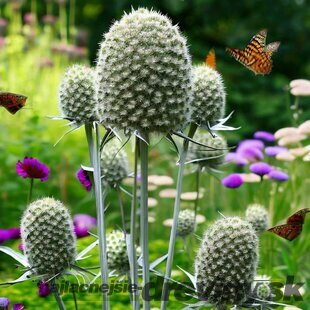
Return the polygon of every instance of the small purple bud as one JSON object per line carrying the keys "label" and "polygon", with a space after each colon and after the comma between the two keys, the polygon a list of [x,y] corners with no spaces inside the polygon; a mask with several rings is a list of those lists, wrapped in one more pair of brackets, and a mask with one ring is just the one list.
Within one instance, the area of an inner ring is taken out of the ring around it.
{"label": "small purple bud", "polygon": [[265,153],[269,156],[273,156],[273,157],[279,154],[279,153],[286,152],[287,152],[287,148],[279,146],[269,146],[271,147],[266,147],[265,149]]}
{"label": "small purple bud", "polygon": [[18,248],[20,251],[24,251],[24,247],[22,243],[21,242],[18,246]]}
{"label": "small purple bud", "polygon": [[250,165],[250,171],[260,176],[263,176],[269,173],[272,169],[272,167],[266,163],[262,162],[258,162]]}
{"label": "small purple bud", "polygon": [[239,174],[233,173],[222,179],[222,183],[225,187],[230,188],[236,188],[240,187],[243,183],[243,179],[242,178]]}
{"label": "small purple bud", "polygon": [[254,138],[257,139],[258,139],[269,142],[274,142],[275,140],[275,138],[273,134],[269,132],[265,131],[258,131],[254,133]]}
{"label": "small purple bud", "polygon": [[40,281],[38,284],[38,293],[40,297],[46,297],[51,293],[51,289],[48,282]]}
{"label": "small purple bud", "polygon": [[13,306],[13,310],[24,310],[25,308],[26,307],[22,304],[14,304]]}
{"label": "small purple bud", "polygon": [[289,178],[288,174],[285,173],[281,171],[277,170],[273,170],[269,172],[268,175],[270,179],[276,180],[280,182],[283,182],[288,180]]}
{"label": "small purple bud", "polygon": [[10,303],[10,300],[8,298],[4,297],[0,297],[0,309],[7,310],[8,310],[8,307]]}

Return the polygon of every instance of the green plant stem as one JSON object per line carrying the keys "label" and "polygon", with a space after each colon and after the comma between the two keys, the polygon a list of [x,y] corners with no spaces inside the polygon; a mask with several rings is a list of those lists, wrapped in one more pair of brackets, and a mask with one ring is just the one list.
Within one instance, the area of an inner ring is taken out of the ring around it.
{"label": "green plant stem", "polygon": [[117,184],[116,192],[117,190],[118,202],[120,209],[121,216],[122,222],[122,228],[125,235],[126,237],[126,226],[124,210],[122,198],[122,193],[120,188]]}
{"label": "green plant stem", "polygon": [[144,297],[143,310],[150,310],[149,295],[149,288],[148,290],[150,280],[149,269],[149,260],[148,237],[148,146],[146,142],[140,139],[140,152],[141,174],[141,184],[140,193],[141,197],[140,208],[140,227],[141,225],[140,233],[141,231],[140,239],[140,243],[142,251],[143,273],[143,283],[145,298]]}
{"label": "green plant stem", "polygon": [[[94,123],[95,138],[95,142],[93,138],[92,125],[90,124],[85,124],[86,135],[91,156],[91,161],[94,171],[95,194],[96,198],[96,207],[97,213],[98,231],[99,243],[100,265],[101,279],[102,285],[108,285],[108,266],[107,262],[106,239],[105,229],[104,212],[104,201],[102,191],[101,173],[100,164],[100,153],[99,149],[100,141],[98,124]],[[103,291],[103,309],[107,310],[110,308],[109,301],[108,291]]]}
{"label": "green plant stem", "polygon": [[138,159],[139,141],[136,137],[135,145],[135,149],[134,154],[135,154],[134,165],[134,176],[133,193],[131,210],[130,233],[130,254],[129,252],[130,260],[129,258],[130,266],[130,278],[134,289],[132,298],[133,302],[133,310],[140,310],[139,292],[138,287],[138,270],[137,263],[136,246],[135,248],[136,242],[136,229],[137,207],[137,183],[138,163]]}
{"label": "green plant stem", "polygon": [[60,37],[62,42],[67,43],[67,34],[66,36],[67,31],[66,20],[67,22],[67,17],[65,4],[59,4],[59,11],[60,29]]}
{"label": "green plant stem", "polygon": [[[176,237],[177,233],[177,225],[180,209],[180,203],[182,190],[184,169],[185,164],[188,150],[189,141],[185,139],[180,155],[179,166],[176,191],[177,191],[175,199],[173,217],[173,222],[171,230],[166,268],[165,277],[163,285],[161,303],[161,310],[165,310],[167,308],[167,304],[169,297],[169,280],[171,276],[175,246]],[[198,126],[192,123],[190,126],[188,137],[192,138]]]}
{"label": "green plant stem", "polygon": [[34,182],[34,178],[31,178],[30,181],[30,186],[28,196],[28,203],[29,205],[32,199],[33,186]]}
{"label": "green plant stem", "polygon": [[61,310],[65,310],[66,308],[62,299],[59,293],[58,288],[56,284],[55,280],[52,280],[52,291],[56,300],[57,304],[58,304],[58,308]]}
{"label": "green plant stem", "polygon": [[32,0],[31,3],[31,12],[34,18],[34,26],[36,26],[37,20],[37,0]]}
{"label": "green plant stem", "polygon": [[200,189],[200,174],[201,170],[199,165],[196,172],[196,190],[197,196],[195,201],[194,212],[195,217],[194,215],[195,220],[196,222],[196,218],[198,210],[199,197]]}
{"label": "green plant stem", "polygon": [[76,3],[75,5],[75,0],[70,0],[70,4],[69,27],[69,37],[71,42],[73,42],[73,37],[75,33],[75,9]]}

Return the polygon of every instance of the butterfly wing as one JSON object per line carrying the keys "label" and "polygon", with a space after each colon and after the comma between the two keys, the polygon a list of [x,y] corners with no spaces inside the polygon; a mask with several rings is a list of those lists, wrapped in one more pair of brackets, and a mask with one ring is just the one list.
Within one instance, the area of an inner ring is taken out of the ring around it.
{"label": "butterfly wing", "polygon": [[206,57],[205,62],[205,64],[209,66],[210,67],[215,70],[216,68],[216,59],[215,50],[213,49],[211,49]]}
{"label": "butterfly wing", "polygon": [[7,109],[13,115],[23,107],[24,107],[27,99],[27,97],[23,95],[7,92],[1,92],[0,95],[0,105]]}
{"label": "butterfly wing", "polygon": [[298,211],[292,215],[287,219],[287,224],[290,224],[295,225],[293,224],[302,225],[304,223],[305,217],[308,212],[310,212],[310,208],[305,208]]}
{"label": "butterfly wing", "polygon": [[302,231],[302,225],[286,224],[282,225],[281,225],[273,227],[269,229],[268,230],[287,240],[291,241],[298,237]]}
{"label": "butterfly wing", "polygon": [[255,52],[260,53],[264,51],[265,46],[266,42],[267,31],[268,30],[264,29],[260,31],[260,32],[253,36],[251,40],[247,46],[245,50],[247,50],[250,52]]}
{"label": "butterfly wing", "polygon": [[269,44],[264,48],[264,52],[265,52],[269,55],[271,56],[273,53],[277,51],[280,45],[280,43],[278,40],[277,42],[273,42]]}

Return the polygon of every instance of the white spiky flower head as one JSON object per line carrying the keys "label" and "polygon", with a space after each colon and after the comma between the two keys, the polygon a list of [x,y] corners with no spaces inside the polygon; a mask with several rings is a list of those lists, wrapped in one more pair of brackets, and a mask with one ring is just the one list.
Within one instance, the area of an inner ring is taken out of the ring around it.
{"label": "white spiky flower head", "polygon": [[97,82],[98,114],[101,121],[107,126],[113,127],[130,132],[138,131],[144,133],[166,133],[178,129],[188,122],[189,114],[189,108],[192,98],[192,84],[191,61],[185,39],[181,34],[177,26],[172,25],[171,21],[165,16],[155,11],[141,8],[123,16],[120,20],[115,22],[105,35],[100,48],[97,64]]}
{"label": "white spiky flower head", "polygon": [[59,107],[63,117],[74,121],[79,124],[90,123],[99,119],[95,110],[97,105],[95,87],[95,74],[93,69],[83,65],[73,65],[67,69],[59,87]]}
{"label": "white spiky flower head", "polygon": [[21,229],[22,243],[24,247],[24,253],[34,273],[39,276],[44,276],[44,280],[62,273],[67,268],[74,262],[76,254],[76,244],[75,237],[73,233],[73,225],[72,220],[67,208],[59,201],[48,197],[34,201],[28,206],[23,215],[21,222]]}
{"label": "white spiky flower head", "polygon": [[268,228],[269,224],[269,216],[267,211],[265,207],[259,204],[252,204],[247,207],[245,216],[245,220],[249,222],[253,227],[258,236],[259,236]]}
{"label": "white spiky flower head", "polygon": [[237,217],[231,217],[218,220],[206,230],[205,234],[195,260],[195,271],[197,282],[197,288],[200,299],[206,300],[218,308],[224,308],[229,305],[241,305],[249,296],[257,265],[258,259],[258,239],[252,226],[247,222]]}
{"label": "white spiky flower head", "polygon": [[198,65],[193,67],[193,91],[192,114],[192,120],[200,125],[207,125],[209,121],[211,124],[224,117],[225,112],[226,96],[223,80],[220,74],[214,69],[206,65]]}

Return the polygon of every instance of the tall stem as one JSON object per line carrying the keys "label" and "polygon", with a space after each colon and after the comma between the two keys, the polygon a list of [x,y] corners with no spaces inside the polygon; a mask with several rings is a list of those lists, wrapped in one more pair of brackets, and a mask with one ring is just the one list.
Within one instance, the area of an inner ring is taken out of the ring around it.
{"label": "tall stem", "polygon": [[150,309],[149,294],[150,275],[149,274],[149,262],[148,239],[148,145],[142,140],[140,140],[140,150],[141,172],[141,186],[140,191],[141,195],[140,210],[140,223],[141,228],[140,243],[142,251],[143,273],[144,301],[143,305],[143,309],[147,310]]}
{"label": "tall stem", "polygon": [[138,284],[138,275],[137,258],[135,244],[136,246],[136,232],[137,198],[137,183],[138,163],[138,159],[139,141],[136,137],[135,145],[135,149],[134,154],[135,154],[134,165],[134,176],[133,193],[131,210],[130,233],[130,254],[129,252],[130,257],[129,262],[130,260],[130,277],[131,281],[133,281],[132,285],[133,299],[133,309],[138,310],[140,309],[139,295]]}
{"label": "tall stem", "polygon": [[28,203],[29,205],[32,199],[33,186],[34,180],[32,177],[30,180],[30,186],[28,196]]}
{"label": "tall stem", "polygon": [[[161,302],[161,310],[165,310],[167,308],[167,304],[169,297],[169,280],[171,276],[175,246],[176,237],[177,233],[177,225],[180,209],[180,203],[182,190],[184,169],[185,164],[186,160],[189,142],[188,140],[184,140],[183,148],[180,155],[179,166],[177,181],[176,195],[175,199],[173,217],[173,224],[171,229],[169,245],[165,276],[162,293]],[[191,138],[193,137],[198,126],[192,123],[190,127],[188,136]]]}
{"label": "tall stem", "polygon": [[196,222],[196,218],[198,209],[199,198],[200,190],[200,175],[201,169],[199,165],[196,172],[196,190],[197,196],[195,201],[194,212],[195,217],[194,215],[194,218]]}
{"label": "tall stem", "polygon": [[69,27],[69,36],[71,43],[73,38],[73,37],[75,34],[75,5],[75,0],[70,0],[70,4]]}
{"label": "tall stem", "polygon": [[122,198],[122,193],[120,188],[118,184],[116,188],[118,198],[118,202],[120,209],[122,224],[122,228],[125,235],[126,237],[126,226],[124,210]]}
{"label": "tall stem", "polygon": [[57,303],[60,310],[65,310],[66,308],[62,299],[59,293],[58,288],[56,284],[55,280],[52,280],[52,291],[56,300]]}
{"label": "tall stem", "polygon": [[[94,169],[94,180],[95,186],[96,206],[97,213],[98,231],[99,243],[100,265],[101,277],[102,285],[107,287],[108,283],[108,266],[107,262],[106,239],[105,229],[104,212],[104,201],[102,191],[101,173],[100,164],[100,153],[99,149],[100,141],[98,124],[95,123],[94,127],[95,135],[95,142],[93,138],[92,125],[90,124],[85,124],[85,130],[91,157],[91,162]],[[103,295],[103,309],[107,310],[110,308],[109,303],[108,290],[104,290]]]}

